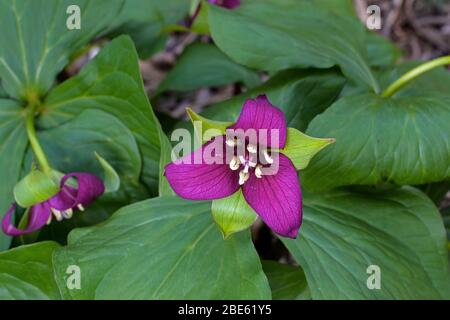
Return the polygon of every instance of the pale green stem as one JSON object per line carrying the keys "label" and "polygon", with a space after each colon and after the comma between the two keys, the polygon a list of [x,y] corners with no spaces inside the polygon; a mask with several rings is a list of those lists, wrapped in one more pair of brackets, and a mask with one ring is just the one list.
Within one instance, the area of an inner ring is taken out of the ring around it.
{"label": "pale green stem", "polygon": [[26,129],[29,141],[40,168],[44,173],[51,173],[51,168],[47,158],[37,138],[35,126],[34,121],[35,114],[38,104],[31,104],[27,110],[26,121]]}
{"label": "pale green stem", "polygon": [[447,56],[439,58],[427,62],[411,70],[405,74],[389,86],[381,95],[383,97],[389,97],[393,95],[405,85],[419,76],[437,67],[446,65],[450,65],[450,56]]}

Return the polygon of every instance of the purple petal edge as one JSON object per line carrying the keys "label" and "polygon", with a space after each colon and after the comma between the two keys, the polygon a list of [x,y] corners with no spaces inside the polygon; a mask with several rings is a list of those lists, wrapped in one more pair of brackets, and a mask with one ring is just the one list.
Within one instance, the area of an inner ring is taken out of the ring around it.
{"label": "purple petal edge", "polygon": [[27,228],[22,230],[16,228],[13,224],[11,220],[16,208],[16,204],[13,204],[9,209],[5,215],[2,221],[2,229],[4,233],[13,236],[20,236],[26,234],[31,233],[43,227],[47,222],[51,214],[50,207],[47,202],[43,202],[32,206],[29,213],[28,222]]}
{"label": "purple petal edge", "polygon": [[[259,130],[263,129],[267,130],[267,141],[266,145],[269,147],[278,148],[284,148],[287,136],[287,126],[284,114],[280,109],[271,104],[266,95],[261,95],[254,99],[249,99],[245,101],[244,105],[237,121],[235,124],[229,127],[231,129],[240,129],[244,130],[252,129]],[[275,146],[272,142],[272,135],[271,130],[278,130],[279,141]],[[263,145],[262,141],[258,141]],[[260,140],[259,135],[258,136],[258,140]]]}
{"label": "purple petal edge", "polygon": [[271,229],[278,234],[285,237],[296,238],[302,221],[302,199],[300,185],[297,173],[294,166],[289,158],[280,153],[279,156],[279,167],[278,172],[274,175],[268,175],[261,178],[257,178],[253,174],[243,187],[243,193],[245,198],[248,203]]}

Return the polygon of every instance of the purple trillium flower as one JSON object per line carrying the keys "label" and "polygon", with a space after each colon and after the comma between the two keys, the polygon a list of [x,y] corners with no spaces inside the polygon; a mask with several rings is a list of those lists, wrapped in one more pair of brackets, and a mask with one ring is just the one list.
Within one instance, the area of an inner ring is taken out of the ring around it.
{"label": "purple trillium flower", "polygon": [[[269,143],[262,144],[259,140],[257,145],[250,144],[248,140],[238,138],[231,141],[224,136],[219,137],[223,144],[223,150],[244,144],[245,154],[234,156],[227,162],[226,152],[215,151],[214,156],[222,159],[221,163],[211,163],[207,161],[196,162],[190,160],[208,157],[205,151],[214,140],[207,143],[198,150],[176,161],[169,164],[165,167],[165,174],[173,190],[181,197],[192,200],[210,200],[223,198],[232,195],[241,187],[245,200],[272,230],[280,235],[296,239],[302,220],[302,199],[300,186],[296,170],[290,159],[278,150],[283,148],[286,143],[287,129],[285,117],[282,111],[270,103],[265,95],[260,95],[254,100],[250,99],[246,101],[237,122],[227,129],[247,131],[253,129],[257,132],[266,131]],[[268,163],[272,164],[274,160],[278,161],[276,173],[266,175],[263,172]],[[271,144],[271,130],[278,132],[279,144],[275,146]],[[278,147],[272,149],[270,156],[267,150],[273,147]],[[257,155],[263,154],[263,159]]]}
{"label": "purple trillium flower", "polygon": [[209,3],[213,4],[229,9],[233,9],[239,6],[240,4],[240,0],[208,0]]}
{"label": "purple trillium flower", "polygon": [[[15,203],[10,207],[3,219],[2,224],[3,232],[11,236],[19,236],[25,234],[31,233],[41,228],[46,224],[50,223],[52,219],[52,213],[58,221],[71,218],[74,210],[84,211],[84,207],[90,205],[95,199],[103,194],[105,189],[103,182],[97,176],[87,173],[71,173],[64,176],[60,182],[60,190],[56,195],[45,201],[34,205],[30,208],[27,228],[23,230],[17,229],[11,222],[12,216],[15,211],[16,207]],[[77,187],[71,186],[65,183],[71,178],[75,178],[77,182]]]}

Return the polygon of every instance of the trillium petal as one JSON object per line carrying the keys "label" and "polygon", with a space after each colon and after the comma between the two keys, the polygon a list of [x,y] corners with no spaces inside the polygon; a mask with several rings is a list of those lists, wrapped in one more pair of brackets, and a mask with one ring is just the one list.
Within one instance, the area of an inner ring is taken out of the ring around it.
{"label": "trillium petal", "polygon": [[27,228],[22,230],[15,227],[11,220],[16,208],[16,204],[13,204],[9,209],[3,219],[2,224],[2,228],[4,233],[12,236],[18,236],[26,234],[31,233],[43,227],[47,222],[51,214],[50,206],[47,202],[43,202],[35,205],[31,207],[28,218],[28,223]]}
{"label": "trillium petal", "polygon": [[77,203],[77,189],[74,188],[66,185],[63,185],[61,188],[60,192],[59,192],[54,196],[48,200],[49,203],[51,207],[60,211],[62,211],[73,208]]}
{"label": "trillium petal", "polygon": [[[169,164],[165,168],[165,174],[169,183],[176,194],[186,199],[195,200],[208,200],[217,199],[229,196],[237,191],[239,187],[239,175],[238,171],[232,171],[225,160],[225,145],[223,137],[219,137],[220,141],[215,139],[218,147],[214,149],[212,145],[213,142],[208,142],[196,151]],[[208,158],[209,153],[215,157],[219,163],[212,163]],[[208,153],[212,149],[216,151]]]}
{"label": "trillium petal", "polygon": [[243,185],[243,193],[245,198],[248,203],[271,229],[279,235],[292,238],[296,238],[302,221],[302,202],[300,186],[296,170],[290,159],[279,153],[279,165],[277,173],[273,175],[263,175],[262,178],[258,178],[254,175]]}
{"label": "trillium petal", "polygon": [[209,3],[217,5],[225,8],[232,9],[233,9],[239,6],[240,4],[240,0],[208,0]]}
{"label": "trillium petal", "polygon": [[[278,108],[272,105],[269,101],[266,95],[261,95],[254,99],[248,99],[244,104],[243,108],[237,121],[230,129],[240,129],[244,130],[252,129],[259,130],[263,129],[267,130],[267,143],[264,144],[269,147],[282,148],[286,145],[287,128],[286,121],[283,112]],[[279,141],[277,146],[273,144],[272,139],[273,132],[270,130],[278,130]],[[265,141],[260,141],[260,136],[258,133],[258,142],[263,145]]]}
{"label": "trillium petal", "polygon": [[[90,205],[95,199],[103,194],[105,189],[104,185],[101,179],[92,174],[86,173],[71,173],[64,176],[61,180],[60,185],[61,191],[49,200],[51,207],[61,211],[73,208],[80,204],[84,206]],[[71,187],[65,183],[71,178],[75,178],[77,182],[77,188]]]}

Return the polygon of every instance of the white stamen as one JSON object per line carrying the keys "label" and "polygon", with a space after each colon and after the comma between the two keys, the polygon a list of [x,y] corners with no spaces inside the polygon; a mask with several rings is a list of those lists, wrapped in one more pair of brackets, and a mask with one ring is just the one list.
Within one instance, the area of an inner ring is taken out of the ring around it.
{"label": "white stamen", "polygon": [[48,219],[46,223],[48,225],[51,223],[52,219],[52,214],[50,214]]}
{"label": "white stamen", "polygon": [[226,140],[226,144],[230,147],[235,147],[236,145],[236,140],[231,138],[229,138]]}
{"label": "white stamen", "polygon": [[51,208],[51,210],[55,217],[57,221],[62,221],[63,219],[63,217],[61,211],[57,210],[58,209]]}
{"label": "white stamen", "polygon": [[229,165],[230,169],[234,171],[239,169],[240,165],[239,159],[235,156],[231,159],[231,160]]}
{"label": "white stamen", "polygon": [[62,212],[63,217],[67,219],[70,219],[71,218],[73,214],[73,210],[70,208]]}
{"label": "white stamen", "polygon": [[82,204],[80,202],[77,206],[77,207],[80,211],[84,211],[85,210]]}
{"label": "white stamen", "polygon": [[239,154],[239,159],[242,164],[245,164],[246,160],[245,160],[244,156],[240,155]]}
{"label": "white stamen", "polygon": [[267,150],[264,150],[263,154],[266,162],[269,164],[273,164],[274,160],[271,158],[267,152]]}
{"label": "white stamen", "polygon": [[244,170],[243,168],[244,173],[248,173],[249,171],[249,164],[247,164],[249,163],[245,164]]}
{"label": "white stamen", "polygon": [[262,178],[262,169],[261,171],[262,166],[261,165],[257,165],[257,166],[255,170],[255,176],[258,178]]}
{"label": "white stamen", "polygon": [[248,144],[247,147],[248,152],[253,154],[257,153],[257,149],[256,146],[252,145],[253,144]]}
{"label": "white stamen", "polygon": [[253,168],[256,167],[257,163],[257,155],[255,154],[251,154],[248,161],[249,166]]}
{"label": "white stamen", "polygon": [[249,178],[249,174],[248,172],[246,173],[242,170],[239,174],[239,185],[243,185]]}

